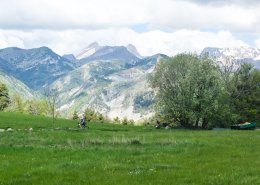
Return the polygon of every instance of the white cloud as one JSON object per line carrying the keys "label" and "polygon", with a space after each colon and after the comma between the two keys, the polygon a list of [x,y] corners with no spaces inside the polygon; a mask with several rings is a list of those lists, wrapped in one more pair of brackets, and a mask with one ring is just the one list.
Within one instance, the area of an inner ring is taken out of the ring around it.
{"label": "white cloud", "polygon": [[68,30],[60,31],[40,30],[26,31],[4,30],[0,30],[0,48],[11,46],[15,46],[29,48],[44,46],[48,46],[60,54],[69,53],[77,54],[91,42],[97,41],[102,45],[126,45],[130,43],[135,45],[142,55],[152,55],[158,53],[162,53],[172,55],[182,52],[199,52],[206,47],[232,47],[246,45],[244,42],[233,37],[231,33],[227,31],[220,31],[216,33],[203,32],[192,30],[181,30],[169,33],[157,30],[158,31],[150,31],[143,33],[138,33],[130,29],[126,28],[117,29],[113,28],[108,29],[92,30]]}
{"label": "white cloud", "polygon": [[220,5],[233,4],[246,5],[250,6],[251,5],[258,4],[260,3],[259,0],[245,0],[247,1],[243,0],[183,0],[186,1],[197,3],[203,4],[216,5]]}
{"label": "white cloud", "polygon": [[161,27],[165,27],[173,29],[202,29],[213,28],[219,30],[223,29],[238,32],[255,32],[260,31],[260,4],[252,0],[248,4],[253,5],[249,7],[239,1],[232,0],[227,3],[223,0],[217,1],[222,3],[218,6],[211,6],[213,1],[193,0],[184,1],[176,0],[160,0],[155,1],[147,0],[83,0],[0,0],[0,28],[5,29],[50,29],[54,30],[71,29],[98,29],[112,27],[128,27],[139,24],[144,24],[148,25],[152,28],[160,29]]}
{"label": "white cloud", "polygon": [[22,47],[24,47],[23,40],[16,35],[15,33],[3,31],[0,30],[0,48],[11,46]]}
{"label": "white cloud", "polygon": [[160,27],[165,26],[176,29],[207,29],[222,30],[220,29],[230,30],[236,32],[251,32],[260,31],[259,25],[260,21],[259,16],[260,18],[259,6],[244,8],[246,7],[236,5],[214,6],[208,6],[186,2],[181,1],[179,2],[172,1],[165,6],[162,11],[154,11],[152,21],[149,22],[156,27]]}
{"label": "white cloud", "polygon": [[148,18],[143,5],[136,0],[128,0],[124,1],[118,0],[112,0],[110,1],[102,0],[34,0],[0,0],[0,24],[2,28],[23,29],[42,29],[40,28],[52,29],[85,28],[102,28],[110,26],[114,27],[118,27],[145,22]]}
{"label": "white cloud", "polygon": [[260,50],[260,38],[258,39],[256,39],[255,42],[255,47],[259,48]]}
{"label": "white cloud", "polygon": [[[244,1],[240,0],[171,0],[158,0],[156,1],[146,0],[59,0],[0,0],[0,48],[14,46],[26,48],[39,47],[44,45],[50,47],[60,54],[67,53],[76,53],[93,41],[97,41],[104,45],[124,45],[131,43],[137,46],[141,54],[145,55],[149,55],[160,52],[172,55],[179,52],[188,51],[199,51],[207,46],[224,47],[236,46],[246,44],[232,35],[240,35],[243,39],[247,40],[246,35],[259,35],[260,29],[260,4],[255,0]],[[144,25],[144,33],[138,33],[132,29],[139,25]],[[256,44],[260,42],[256,40]]]}

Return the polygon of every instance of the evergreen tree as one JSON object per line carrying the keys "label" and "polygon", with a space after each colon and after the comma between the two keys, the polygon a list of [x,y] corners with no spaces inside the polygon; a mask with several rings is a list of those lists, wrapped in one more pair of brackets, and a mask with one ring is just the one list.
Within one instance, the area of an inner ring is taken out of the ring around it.
{"label": "evergreen tree", "polygon": [[260,120],[260,71],[256,69],[254,69],[252,65],[246,63],[241,65],[234,75],[233,83],[234,85],[233,91],[231,93],[231,99],[235,110],[239,116],[239,122],[259,122]]}
{"label": "evergreen tree", "polygon": [[74,110],[72,119],[74,120],[78,120],[79,118],[77,111],[75,111]]}

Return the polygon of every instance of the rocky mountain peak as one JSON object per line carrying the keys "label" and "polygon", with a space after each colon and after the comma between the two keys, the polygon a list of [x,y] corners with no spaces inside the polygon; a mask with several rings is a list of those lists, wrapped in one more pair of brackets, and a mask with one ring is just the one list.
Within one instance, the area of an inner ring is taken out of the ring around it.
{"label": "rocky mountain peak", "polygon": [[85,49],[78,54],[76,55],[76,59],[80,60],[81,59],[86,58],[90,56],[96,52],[103,47],[101,46],[96,42],[92,42],[94,43],[89,44]]}
{"label": "rocky mountain peak", "polygon": [[129,43],[126,47],[128,51],[135,55],[137,57],[141,59],[142,57],[134,45],[130,44]]}

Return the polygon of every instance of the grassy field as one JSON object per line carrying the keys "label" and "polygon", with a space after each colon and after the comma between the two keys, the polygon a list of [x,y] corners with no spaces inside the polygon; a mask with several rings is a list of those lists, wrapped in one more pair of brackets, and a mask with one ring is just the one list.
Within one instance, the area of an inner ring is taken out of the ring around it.
{"label": "grassy field", "polygon": [[[203,184],[208,185],[213,184],[226,185],[255,185],[260,184],[260,131],[200,131],[178,130],[156,130],[152,127],[130,126],[91,123],[88,130],[76,129],[76,122],[58,119],[53,130],[51,119],[14,113],[6,113],[0,112],[0,128],[12,127],[14,132],[0,132],[0,184],[7,185],[36,185],[99,184],[132,184],[175,184],[180,185]],[[32,127],[32,131],[27,130]]]}

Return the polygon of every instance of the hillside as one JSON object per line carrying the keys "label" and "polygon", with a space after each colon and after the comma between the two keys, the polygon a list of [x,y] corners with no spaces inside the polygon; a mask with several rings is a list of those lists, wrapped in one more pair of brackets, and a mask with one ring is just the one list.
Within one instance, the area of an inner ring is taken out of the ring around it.
{"label": "hillside", "polygon": [[40,98],[41,96],[40,94],[32,90],[23,83],[15,78],[11,76],[7,75],[2,72],[0,72],[0,82],[6,84],[7,87],[11,96],[16,95],[20,95],[22,98],[27,100]]}

